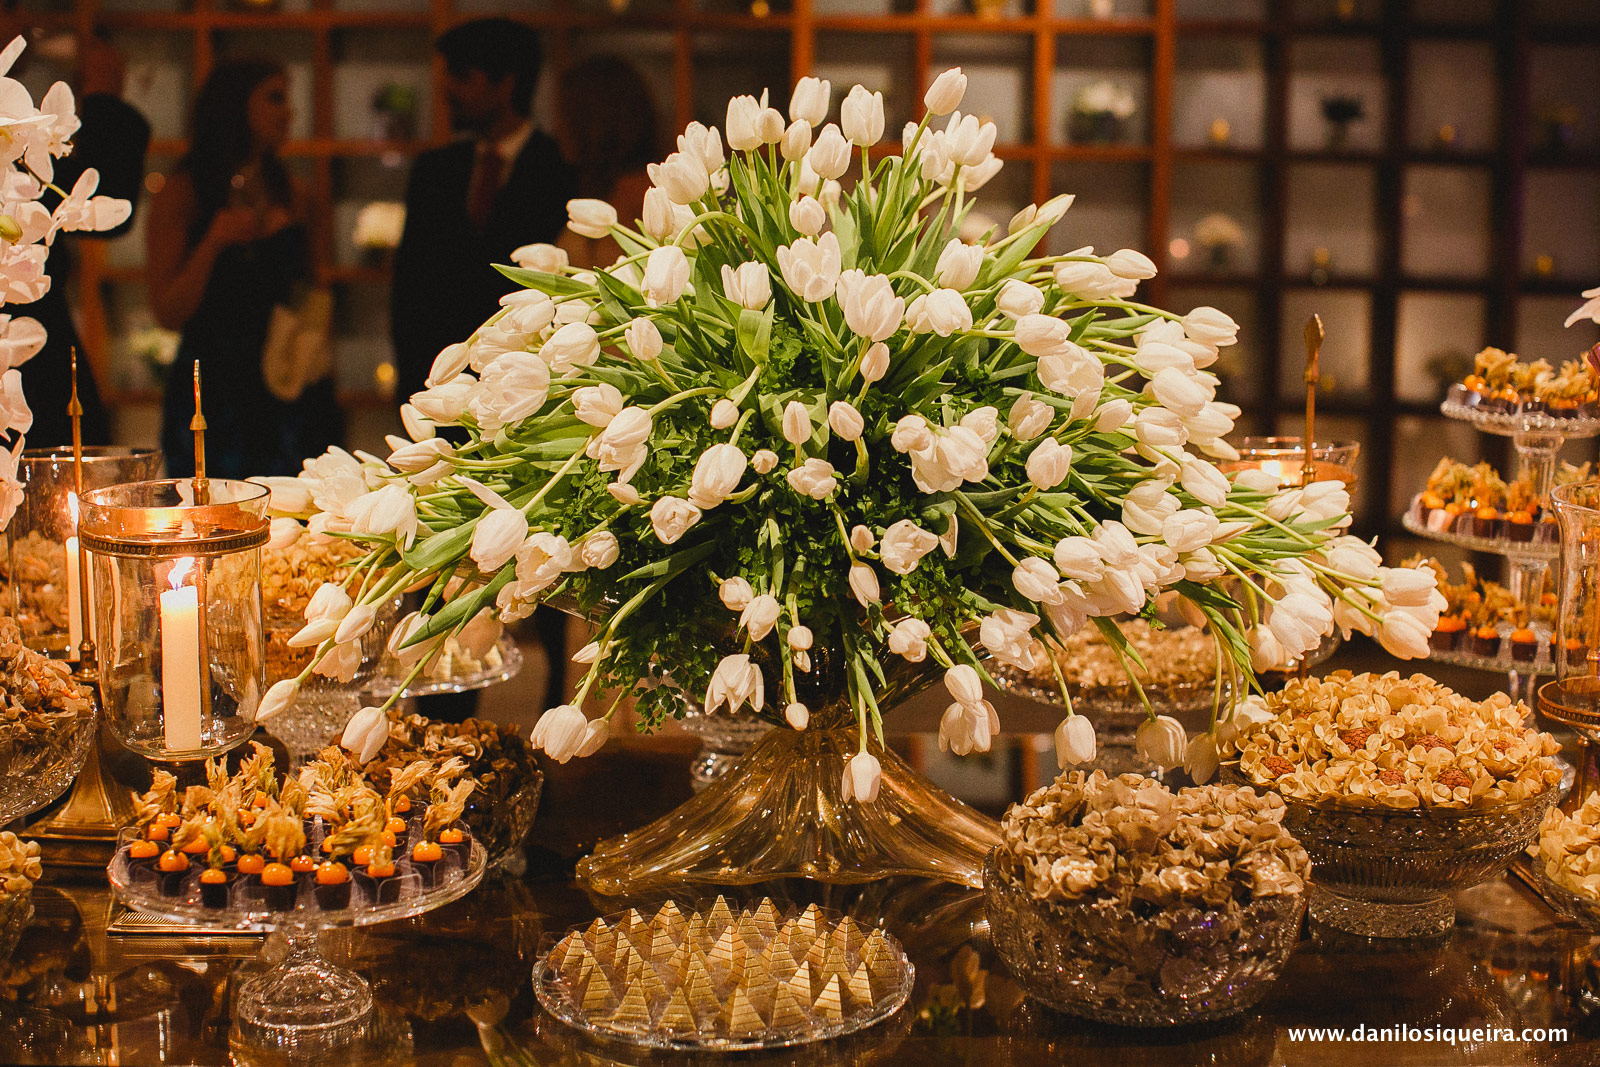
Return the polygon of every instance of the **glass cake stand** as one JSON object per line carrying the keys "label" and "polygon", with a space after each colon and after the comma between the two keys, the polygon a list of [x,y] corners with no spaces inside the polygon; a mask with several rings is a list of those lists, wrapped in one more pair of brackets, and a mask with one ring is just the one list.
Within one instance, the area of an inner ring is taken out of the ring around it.
{"label": "glass cake stand", "polygon": [[293,909],[268,909],[257,888],[235,885],[227,908],[209,908],[200,901],[197,868],[193,868],[176,895],[163,894],[156,880],[142,880],[127,859],[127,846],[140,836],[136,827],[124,828],[107,874],[114,894],[124,903],[143,912],[208,929],[253,932],[281,931],[289,947],[284,959],[242,981],[235,991],[234,1016],[241,1038],[256,1045],[298,1055],[329,1051],[361,1037],[374,1000],[367,979],[326,959],[319,948],[319,933],[328,928],[364,926],[417,916],[463,897],[480,883],[487,863],[483,846],[472,838],[468,855],[437,874],[435,884],[427,886],[406,860],[396,857],[395,899],[379,902],[351,899],[348,907],[323,909],[310,891],[299,891]]}
{"label": "glass cake stand", "polygon": [[[477,671],[455,675],[441,679],[420,678],[401,692],[402,698],[413,698],[466,692],[489,687],[509,680],[519,675],[524,663],[524,656],[511,634],[503,634],[498,641],[499,663],[493,666],[486,665]],[[374,700],[383,701],[394,695],[403,682],[404,672],[396,673],[398,666],[391,657],[385,657],[380,673],[364,686],[365,695]]]}

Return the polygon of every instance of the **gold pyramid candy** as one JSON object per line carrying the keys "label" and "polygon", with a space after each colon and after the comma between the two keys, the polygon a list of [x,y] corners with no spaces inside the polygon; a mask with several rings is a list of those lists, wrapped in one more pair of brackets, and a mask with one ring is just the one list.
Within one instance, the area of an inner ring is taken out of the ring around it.
{"label": "gold pyramid candy", "polygon": [[843,1013],[839,976],[835,975],[828,979],[819,995],[814,1003],[815,1010],[826,1020],[830,1022],[842,1021]]}
{"label": "gold pyramid candy", "polygon": [[662,924],[658,921],[655,926],[648,953],[650,959],[655,962],[663,961],[671,957],[676,948],[676,943],[668,926]]}
{"label": "gold pyramid candy", "polygon": [[821,972],[827,951],[827,937],[819,936],[810,942],[805,957],[810,964],[814,972]]}
{"label": "gold pyramid candy", "polygon": [[747,947],[753,950],[757,949],[765,943],[766,937],[756,923],[752,914],[746,913],[740,916],[735,926],[739,937]]}
{"label": "gold pyramid candy", "polygon": [[728,1003],[725,1016],[728,1032],[733,1035],[748,1035],[761,1030],[766,1024],[742,988],[735,990]]}
{"label": "gold pyramid candy", "polygon": [[808,963],[801,962],[797,970],[786,984],[801,1002],[809,1005],[812,1001],[812,973]]}
{"label": "gold pyramid candy", "polygon": [[647,1029],[652,1024],[651,1016],[642,986],[633,983],[609,1020],[612,1026],[624,1029]]}
{"label": "gold pyramid candy", "polygon": [[797,1026],[804,1023],[807,1018],[805,1002],[799,999],[788,985],[779,986],[775,995],[771,1018],[771,1026],[776,1029]]}
{"label": "gold pyramid candy", "polygon": [[691,965],[690,976],[685,988],[687,1000],[700,1026],[704,1026],[714,1019],[721,1010],[721,1002],[713,991],[709,976]]}
{"label": "gold pyramid candy", "polygon": [[856,925],[846,916],[832,930],[830,936],[830,946],[836,948],[841,956],[848,956],[853,946],[853,939],[852,931]]}
{"label": "gold pyramid candy", "polygon": [[742,987],[758,1010],[771,1011],[778,988],[777,980],[770,970],[758,960],[753,960],[747,973]]}
{"label": "gold pyramid candy", "polygon": [[872,985],[866,965],[863,963],[858,965],[856,969],[850,976],[848,981],[847,990],[852,1000],[859,1006],[870,1007],[875,1001]]}
{"label": "gold pyramid candy", "polygon": [[597,919],[584,934],[584,940],[596,957],[603,960],[611,958],[615,953],[615,933],[602,919]]}
{"label": "gold pyramid candy", "polygon": [[549,967],[556,970],[563,970],[569,953],[575,940],[579,940],[572,934],[568,934],[559,941],[551,950],[548,956]]}
{"label": "gold pyramid candy", "polygon": [[610,1003],[613,998],[613,990],[603,971],[596,967],[591,974],[583,995],[582,1007],[587,1014],[604,1010]]}
{"label": "gold pyramid candy", "polygon": [[719,895],[707,917],[708,926],[715,927],[710,936],[717,936],[725,927],[733,922],[733,917],[728,903],[724,896]]}
{"label": "gold pyramid candy", "polygon": [[663,1011],[659,1024],[664,1029],[681,1032],[690,1032],[698,1029],[684,988],[680,986],[673,992]]}
{"label": "gold pyramid candy", "polygon": [[690,959],[691,945],[686,939],[665,963],[665,968],[673,984],[682,984],[686,979]]}
{"label": "gold pyramid candy", "polygon": [[836,942],[830,940],[820,970],[821,974],[825,977],[837,975],[843,977],[848,977],[849,970],[841,948]]}
{"label": "gold pyramid candy", "polygon": [[644,964],[636,983],[644,990],[647,1001],[653,1002],[667,996],[668,990],[666,985],[654,967]]}
{"label": "gold pyramid candy", "polygon": [[646,972],[654,973],[649,963],[642,957],[635,953],[629,963],[625,979],[630,985],[639,982]]}
{"label": "gold pyramid candy", "polygon": [[745,944],[734,927],[730,925],[722,931],[713,946],[708,958],[712,963],[721,965],[731,971],[742,971],[743,962],[747,953]]}
{"label": "gold pyramid candy", "polygon": [[786,977],[792,974],[797,965],[786,943],[773,939],[762,954],[761,958],[769,970],[775,975]]}
{"label": "gold pyramid candy", "polygon": [[796,922],[799,929],[809,937],[814,939],[821,932],[819,928],[820,913],[817,905],[811,903],[801,914]]}
{"label": "gold pyramid candy", "polygon": [[686,930],[686,940],[697,946],[702,945],[714,940],[714,935],[708,931],[708,919],[697,911],[688,922]]}
{"label": "gold pyramid candy", "polygon": [[637,959],[637,955],[631,943],[624,936],[618,936],[616,949],[611,961],[611,968],[614,974],[626,975]]}
{"label": "gold pyramid candy", "polygon": [[777,933],[780,923],[780,917],[776,906],[770,897],[764,897],[752,916],[757,926],[761,931],[764,937],[770,939]]}
{"label": "gold pyramid candy", "polygon": [[684,916],[674,901],[668,900],[660,908],[656,914],[654,924],[658,927],[666,927],[676,935],[686,923]]}
{"label": "gold pyramid candy", "polygon": [[594,969],[596,961],[586,946],[580,940],[576,947],[568,952],[562,966],[561,972],[570,984],[574,985],[586,978]]}

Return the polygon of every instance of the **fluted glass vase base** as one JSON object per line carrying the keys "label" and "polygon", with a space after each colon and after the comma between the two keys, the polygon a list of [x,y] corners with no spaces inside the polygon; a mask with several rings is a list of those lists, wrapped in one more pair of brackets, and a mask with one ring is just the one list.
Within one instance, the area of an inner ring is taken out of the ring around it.
{"label": "fluted glass vase base", "polygon": [[604,841],[577,868],[578,877],[598,894],[619,895],[678,885],[741,885],[794,877],[839,884],[868,882],[904,874],[981,888],[984,856],[998,842],[998,825],[916,773],[903,759],[873,742],[869,750],[881,762],[882,778],[878,795],[871,803],[841,799],[844,764],[860,750],[855,729],[797,731],[780,727],[769,732],[736,766],[685,804],[645,827]]}

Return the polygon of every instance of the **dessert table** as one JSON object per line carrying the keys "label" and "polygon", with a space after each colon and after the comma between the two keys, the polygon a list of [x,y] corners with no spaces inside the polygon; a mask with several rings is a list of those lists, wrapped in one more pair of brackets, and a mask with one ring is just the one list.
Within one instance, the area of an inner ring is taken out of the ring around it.
{"label": "dessert table", "polygon": [[[1399,1065],[1575,1065],[1600,1063],[1600,1017],[1587,1020],[1567,990],[1600,990],[1600,945],[1560,920],[1523,884],[1508,875],[1458,896],[1459,923],[1445,942],[1386,951],[1312,925],[1261,1007],[1232,1022],[1201,1027],[1124,1030],[1078,1021],[1027,1002],[995,956],[984,925],[981,892],[911,880],[832,888],[802,882],[750,887],[737,896],[781,895],[868,917],[883,916],[916,965],[916,984],[908,1007],[883,1024],[844,1039],[761,1055],[739,1055],[738,1063],[1100,1064]],[[423,916],[368,928],[328,931],[322,947],[330,958],[371,978],[376,1009],[369,1035],[339,1058],[351,1064],[705,1063],[717,1057],[647,1052],[590,1041],[539,1010],[530,978],[538,954],[571,926],[617,911],[619,899],[590,897],[572,880],[573,861],[597,840],[655,817],[691,795],[689,767],[699,741],[691,734],[614,741],[595,758],[547,768],[545,795],[521,877],[490,876],[469,896]],[[102,880],[43,883],[35,894],[36,920],[0,978],[0,1063],[293,1063],[230,1041],[229,993],[258,963],[259,936],[193,936],[172,926],[121,934],[121,909]],[[984,765],[955,765],[948,786],[994,814],[1037,784],[1054,759],[1048,732],[1060,712],[1003,695],[997,702],[1007,730]],[[1488,1033],[1438,1040],[1336,1042],[1296,1033],[1301,1027],[1565,1029],[1565,1038],[1523,1041]],[[938,713],[934,694],[897,712],[897,747],[938,777],[937,742],[923,731]],[[1328,668],[1384,669],[1384,657],[1368,642],[1344,648]],[[1493,680],[1466,671],[1446,681],[1470,693]]]}

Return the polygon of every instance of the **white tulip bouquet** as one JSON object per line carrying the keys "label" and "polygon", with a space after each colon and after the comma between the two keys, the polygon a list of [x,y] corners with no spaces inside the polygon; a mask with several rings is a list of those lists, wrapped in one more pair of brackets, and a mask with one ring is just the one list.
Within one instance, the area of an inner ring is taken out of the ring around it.
{"label": "white tulip bouquet", "polygon": [[[966,79],[952,69],[927,92],[927,118],[904,129],[900,154],[873,154],[884,128],[882,97],[856,85],[828,123],[829,83],[802,78],[784,116],[761,97],[731,100],[724,132],[692,123],[652,175],[642,220],[630,226],[598,200],[569,204],[573,231],[618,240],[625,255],[606,270],[575,270],[552,245],[524,247],[504,274],[522,286],[474,336],[439,353],[428,385],[402,409],[410,440],[394,439],[388,460],[334,451],[273,488],[280,542],[299,536],[301,522],[372,546],[350,587],[317,594],[299,639],[337,662],[372,624],[374,607],[404,589],[425,588],[421,610],[398,625],[391,647],[417,664],[484,611],[512,621],[554,595],[599,621],[576,702],[544,713],[533,740],[559,761],[599,747],[615,707],[590,723],[578,706],[591,692],[631,693],[647,728],[682,706],[668,689],[635,686],[661,670],[712,708],[743,708],[798,729],[825,725],[800,698],[817,649],[839,664],[862,747],[845,772],[845,798],[874,798],[885,667],[895,658],[942,667],[953,700],[940,728],[943,745],[959,753],[987,749],[999,724],[980,687],[986,657],[1029,670],[1048,656],[1043,640],[1094,622],[1126,654],[1115,616],[1152,613],[1156,594],[1175,590],[1191,617],[1214,631],[1227,674],[1305,654],[1336,624],[1374,634],[1395,652],[1421,656],[1441,604],[1430,571],[1387,571],[1370,546],[1346,535],[1348,494],[1337,482],[1286,491],[1256,471],[1229,478],[1203,456],[1234,457],[1226,440],[1239,409],[1216,400],[1210,365],[1238,327],[1215,308],[1174,315],[1130,299],[1155,267],[1138,251],[1042,253],[1039,246],[1073,200],[1061,195],[971,243],[958,238],[976,190],[998,170],[994,126],[957,112]],[[1167,766],[1184,760],[1185,738],[1174,722],[1152,720],[1140,743]],[[1070,713],[1057,738],[1063,763],[1094,758],[1094,730]],[[353,748],[381,744],[382,711],[365,708],[345,734]],[[299,679],[268,693],[263,716],[292,702]]]}

